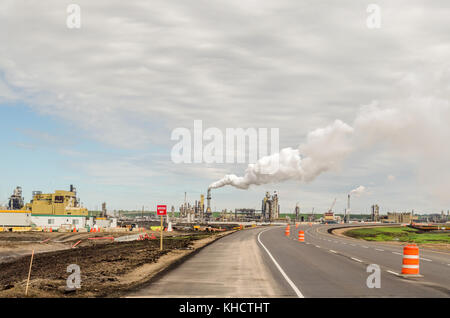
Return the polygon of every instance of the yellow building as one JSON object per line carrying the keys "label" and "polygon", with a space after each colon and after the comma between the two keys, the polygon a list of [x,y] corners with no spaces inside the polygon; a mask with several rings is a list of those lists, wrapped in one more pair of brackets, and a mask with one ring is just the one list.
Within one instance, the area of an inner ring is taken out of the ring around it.
{"label": "yellow building", "polygon": [[30,203],[26,204],[25,210],[31,211],[32,215],[63,215],[88,216],[88,210],[80,206],[77,200],[75,191],[71,186],[71,191],[56,190],[55,193],[47,194],[43,194],[40,192],[33,192],[33,198]]}

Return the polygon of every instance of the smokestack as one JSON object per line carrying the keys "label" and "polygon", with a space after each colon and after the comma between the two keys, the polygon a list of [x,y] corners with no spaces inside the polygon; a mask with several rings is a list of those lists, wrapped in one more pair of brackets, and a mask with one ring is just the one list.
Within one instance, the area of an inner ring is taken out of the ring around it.
{"label": "smokestack", "polygon": [[349,221],[350,205],[350,194],[348,194],[348,201],[346,213],[345,222],[348,223]]}
{"label": "smokestack", "polygon": [[211,198],[211,188],[208,188],[207,195],[207,211],[210,212],[211,210],[210,204]]}

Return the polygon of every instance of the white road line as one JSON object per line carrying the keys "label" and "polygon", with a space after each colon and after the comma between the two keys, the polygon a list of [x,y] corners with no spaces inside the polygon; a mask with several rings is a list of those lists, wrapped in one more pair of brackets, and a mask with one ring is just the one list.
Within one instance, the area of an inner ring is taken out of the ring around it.
{"label": "white road line", "polygon": [[364,248],[369,248],[366,246],[361,246]]}
{"label": "white road line", "polygon": [[375,250],[380,251],[385,251],[382,249],[375,248]]}
{"label": "white road line", "polygon": [[394,253],[392,254],[403,255],[402,253],[395,252],[391,252]]}
{"label": "white road line", "polygon": [[363,261],[353,257],[350,258],[358,262],[361,262],[362,264]]}
{"label": "white road line", "polygon": [[399,274],[395,272],[388,270],[387,271],[387,272],[395,275],[398,276]]}
{"label": "white road line", "polygon": [[422,260],[432,262],[432,260],[425,258],[420,258],[420,260]]}
{"label": "white road line", "polygon": [[316,245],[315,246],[315,247],[320,248],[320,246]]}
{"label": "white road line", "polygon": [[333,253],[337,253],[337,252],[333,250],[328,250]]}
{"label": "white road line", "polygon": [[294,291],[299,298],[304,298],[303,294],[300,291],[297,287],[291,280],[284,271],[269,251],[260,240],[260,236],[261,234],[270,229],[268,229],[259,233],[257,239],[258,237],[258,241],[265,250],[271,259],[274,263],[277,268],[288,283]]}

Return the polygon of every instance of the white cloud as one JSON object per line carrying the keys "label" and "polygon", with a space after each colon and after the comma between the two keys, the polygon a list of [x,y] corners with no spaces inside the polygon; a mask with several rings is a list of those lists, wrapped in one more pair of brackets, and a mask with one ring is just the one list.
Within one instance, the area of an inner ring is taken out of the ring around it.
{"label": "white cloud", "polygon": [[[86,136],[107,145],[145,152],[162,145],[160,152],[167,173],[173,175],[181,172],[195,176],[200,171],[230,168],[223,166],[186,168],[172,165],[169,159],[170,131],[177,127],[191,127],[194,119],[202,119],[206,127],[280,127],[280,148],[299,145],[309,131],[326,126],[336,118],[351,123],[359,107],[376,99],[381,105],[400,104],[406,110],[418,106],[431,111],[422,113],[426,122],[448,121],[448,113],[440,113],[434,105],[448,102],[450,71],[448,58],[450,54],[448,17],[450,13],[445,1],[379,1],[382,11],[382,29],[374,31],[366,28],[366,4],[355,1],[302,3],[298,1],[199,1],[193,2],[156,0],[148,1],[78,0],[82,13],[82,29],[69,31],[66,26],[66,7],[71,2],[47,1],[4,0],[0,5],[0,41],[6,45],[0,46],[0,101],[20,100],[38,112],[54,116],[85,132]],[[408,122],[411,135],[394,138],[398,144],[411,145],[410,137],[424,146],[421,153],[408,148],[403,157],[412,153],[420,164],[417,171],[426,185],[435,183],[449,153],[433,135],[447,133],[434,130],[432,125],[416,131],[417,122]],[[111,183],[126,177],[131,185],[141,176],[153,176],[155,169],[126,156],[118,160],[111,159],[99,166],[87,164],[86,171],[95,178]],[[217,177],[218,171],[201,174],[206,186]],[[376,133],[383,135],[390,126],[374,127]],[[446,184],[441,184],[439,196],[446,196]],[[437,170],[431,173],[422,163],[428,163]],[[241,165],[224,172],[241,172]],[[395,146],[383,152],[396,153]]]}

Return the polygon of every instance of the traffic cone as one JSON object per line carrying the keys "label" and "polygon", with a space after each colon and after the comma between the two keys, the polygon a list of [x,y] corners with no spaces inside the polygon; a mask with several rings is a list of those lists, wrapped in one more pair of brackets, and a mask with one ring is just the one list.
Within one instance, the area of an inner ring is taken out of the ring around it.
{"label": "traffic cone", "polygon": [[298,230],[299,223],[295,223],[296,230],[297,228]]}
{"label": "traffic cone", "polygon": [[50,232],[52,232],[52,227],[50,227]]}
{"label": "traffic cone", "polygon": [[74,233],[76,233],[77,232],[76,227],[74,227],[73,232]]}
{"label": "traffic cone", "polygon": [[300,242],[304,242],[304,231],[299,231],[298,237],[298,241]]}
{"label": "traffic cone", "polygon": [[401,275],[412,277],[417,276],[415,277],[420,276],[419,273],[419,249],[417,245],[415,244],[410,244],[403,247],[403,255],[402,270]]}
{"label": "traffic cone", "polygon": [[288,224],[285,230],[285,236],[290,236],[290,228]]}

